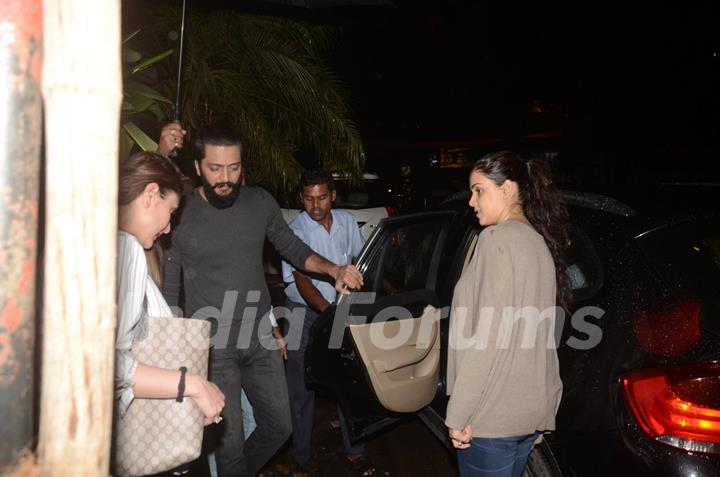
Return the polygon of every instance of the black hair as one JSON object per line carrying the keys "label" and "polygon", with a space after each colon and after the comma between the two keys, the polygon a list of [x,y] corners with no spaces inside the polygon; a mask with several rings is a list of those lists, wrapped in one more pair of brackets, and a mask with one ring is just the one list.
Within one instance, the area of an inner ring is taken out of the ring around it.
{"label": "black hair", "polygon": [[517,184],[523,212],[530,223],[544,238],[553,258],[556,270],[558,303],[569,313],[572,303],[572,295],[566,273],[566,251],[569,245],[568,226],[568,212],[562,201],[558,190],[552,182],[550,173],[545,163],[537,160],[524,161],[516,152],[500,151],[485,156],[474,164],[473,170],[484,174],[500,187],[507,179]]}
{"label": "black hair", "polygon": [[303,187],[326,184],[330,191],[335,191],[335,184],[331,173],[324,169],[320,168],[315,168],[313,169],[308,169],[303,172],[300,179],[300,193],[305,188]]}
{"label": "black hair", "polygon": [[226,146],[239,146],[242,153],[242,141],[240,136],[234,128],[224,124],[210,124],[201,128],[196,137],[193,144],[194,148],[194,157],[199,163],[205,156],[205,145]]}

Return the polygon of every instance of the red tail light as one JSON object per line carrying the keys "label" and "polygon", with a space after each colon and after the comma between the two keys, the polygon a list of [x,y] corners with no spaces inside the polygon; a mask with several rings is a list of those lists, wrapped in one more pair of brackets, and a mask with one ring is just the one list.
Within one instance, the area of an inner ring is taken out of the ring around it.
{"label": "red tail light", "polygon": [[695,452],[720,453],[720,364],[676,366],[630,373],[623,378],[624,392],[634,417],[647,435],[661,442]]}
{"label": "red tail light", "polygon": [[393,217],[398,215],[398,212],[396,208],[392,206],[386,205],[385,208],[389,217]]}

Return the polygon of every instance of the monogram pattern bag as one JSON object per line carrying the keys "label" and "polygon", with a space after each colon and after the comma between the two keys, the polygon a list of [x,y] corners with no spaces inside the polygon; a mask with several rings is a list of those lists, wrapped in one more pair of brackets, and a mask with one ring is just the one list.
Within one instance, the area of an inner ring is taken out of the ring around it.
{"label": "monogram pattern bag", "polygon": [[[203,433],[204,414],[190,398],[186,398],[180,403],[173,399],[136,399],[129,406],[124,417],[117,419],[115,466],[115,475],[119,477],[132,477],[163,472],[195,459],[200,456]],[[148,317],[145,324],[146,336],[136,339],[133,345],[132,353],[141,363],[167,369],[178,369],[182,366],[187,367],[188,371],[206,377],[208,368],[210,323],[204,320],[167,317]]]}

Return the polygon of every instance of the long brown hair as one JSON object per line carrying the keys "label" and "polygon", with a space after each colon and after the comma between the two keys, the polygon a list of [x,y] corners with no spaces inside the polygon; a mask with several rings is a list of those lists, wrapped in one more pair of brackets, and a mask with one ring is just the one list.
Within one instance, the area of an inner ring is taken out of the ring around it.
{"label": "long brown hair", "polygon": [[[140,195],[148,184],[153,183],[158,184],[161,195],[165,195],[169,192],[175,192],[181,198],[184,190],[183,183],[183,177],[179,169],[170,159],[152,152],[139,152],[120,162],[119,177],[119,188],[118,192],[119,206],[127,205]],[[163,256],[162,249],[156,241],[151,249],[145,251],[149,274],[155,283],[160,287],[162,280],[162,262]]]}
{"label": "long brown hair", "polygon": [[473,170],[484,174],[500,187],[506,179],[517,183],[523,212],[531,224],[543,237],[552,255],[556,270],[557,290],[557,301],[566,311],[570,311],[572,296],[566,272],[566,251],[569,243],[568,232],[568,212],[561,200],[559,192],[552,181],[550,173],[544,162],[535,160],[525,161],[518,154],[508,151],[499,151],[485,156],[474,164]]}
{"label": "long brown hair", "polygon": [[176,192],[180,198],[183,193],[182,176],[177,166],[168,158],[152,152],[139,152],[120,162],[118,195],[119,199],[119,206],[127,205],[140,195],[148,184],[157,183],[162,196],[168,192]]}

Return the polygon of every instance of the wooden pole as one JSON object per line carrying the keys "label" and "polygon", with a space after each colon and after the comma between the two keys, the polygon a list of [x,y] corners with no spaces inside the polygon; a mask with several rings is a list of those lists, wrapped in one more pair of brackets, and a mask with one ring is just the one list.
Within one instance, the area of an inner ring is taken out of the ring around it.
{"label": "wooden pole", "polygon": [[42,40],[42,0],[5,0],[0,3],[0,139],[0,475],[10,465],[15,463],[23,449],[29,448],[33,440],[33,373],[35,330],[35,285],[38,230],[40,149],[42,133],[42,105],[40,91],[41,52]]}
{"label": "wooden pole", "polygon": [[42,386],[38,456],[41,476],[97,477],[107,475],[109,467],[112,420],[115,314],[118,131],[121,99],[120,28],[120,0],[44,0],[44,56],[42,89],[46,110],[46,226]]}

